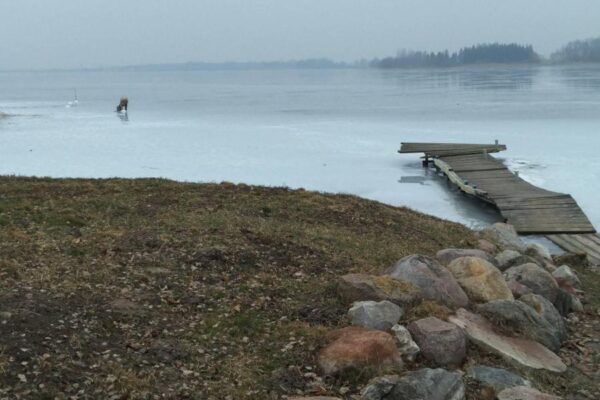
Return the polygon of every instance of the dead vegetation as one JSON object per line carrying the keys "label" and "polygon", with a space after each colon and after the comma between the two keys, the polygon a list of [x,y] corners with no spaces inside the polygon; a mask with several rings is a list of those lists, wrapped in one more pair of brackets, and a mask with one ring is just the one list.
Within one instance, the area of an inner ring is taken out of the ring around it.
{"label": "dead vegetation", "polygon": [[[461,226],[407,210],[349,196],[319,194],[305,191],[226,184],[186,184],[160,180],[61,180],[0,177],[0,399],[269,399],[302,392],[317,395],[350,395],[376,371],[352,371],[335,379],[319,377],[314,357],[330,329],[347,325],[347,306],[335,296],[334,283],[339,275],[351,272],[379,273],[403,256],[418,253],[430,255],[445,247],[475,247],[476,241],[471,231]],[[547,376],[518,370],[542,389],[564,394],[583,392],[583,398],[595,398],[600,360],[600,274],[587,268],[577,268],[586,292],[586,312],[570,322],[570,339],[560,354],[570,366],[567,374]],[[432,314],[444,318],[451,311],[433,302],[425,302],[406,313],[403,323]],[[470,348],[468,366],[478,361],[505,367],[505,361]]]}
{"label": "dead vegetation", "polygon": [[347,306],[339,301],[332,290],[337,275],[350,272],[379,272],[401,257],[414,253],[432,254],[444,247],[474,245],[475,239],[467,228],[407,210],[349,196],[324,195],[305,191],[226,184],[186,184],[160,180],[62,180],[1,177],[0,186],[0,398],[89,398],[140,399],[163,398],[218,399],[264,399],[304,391],[333,394],[342,386],[352,384],[342,378],[329,382],[316,378],[314,355],[329,328],[343,325]]}

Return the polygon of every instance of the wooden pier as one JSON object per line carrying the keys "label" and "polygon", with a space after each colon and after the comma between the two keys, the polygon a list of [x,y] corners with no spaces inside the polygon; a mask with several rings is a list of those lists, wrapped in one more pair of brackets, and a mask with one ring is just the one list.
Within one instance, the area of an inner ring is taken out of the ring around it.
{"label": "wooden pier", "polygon": [[530,184],[512,172],[499,160],[489,154],[506,150],[506,145],[496,144],[423,143],[402,143],[399,153],[424,153],[423,164],[427,166],[432,164],[463,192],[495,205],[507,223],[513,225],[519,234],[545,234],[552,241],[567,251],[586,254],[591,263],[600,265],[600,236],[576,202],[570,195],[551,191]]}

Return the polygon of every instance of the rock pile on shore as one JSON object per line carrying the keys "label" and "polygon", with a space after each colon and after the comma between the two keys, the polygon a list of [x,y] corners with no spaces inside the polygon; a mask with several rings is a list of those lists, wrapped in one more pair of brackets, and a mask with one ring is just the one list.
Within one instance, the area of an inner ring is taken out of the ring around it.
{"label": "rock pile on shore", "polygon": [[[479,249],[442,249],[434,257],[411,255],[400,260],[381,276],[352,274],[339,277],[337,294],[349,304],[349,319],[353,326],[331,332],[328,342],[316,355],[323,374],[332,375],[343,373],[349,369],[360,370],[368,368],[382,373],[374,379],[354,398],[368,400],[397,400],[404,399],[459,400],[467,398],[490,399],[559,399],[554,395],[542,393],[517,371],[535,370],[552,375],[565,372],[567,367],[557,354],[567,337],[566,315],[582,310],[579,278],[568,265],[559,265],[542,245],[524,243],[510,225],[499,223],[480,231]],[[503,359],[510,368],[500,368],[479,364],[472,354],[482,354]],[[416,319],[407,318],[415,308],[425,309],[424,304],[433,305],[430,315]],[[446,312],[435,312],[436,308]]]}

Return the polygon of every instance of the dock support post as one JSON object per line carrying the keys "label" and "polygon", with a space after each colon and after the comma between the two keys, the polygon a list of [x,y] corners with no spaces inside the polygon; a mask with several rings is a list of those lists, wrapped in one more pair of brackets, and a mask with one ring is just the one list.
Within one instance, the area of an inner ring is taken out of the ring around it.
{"label": "dock support post", "polygon": [[423,167],[428,167],[429,163],[429,156],[426,154],[422,163]]}

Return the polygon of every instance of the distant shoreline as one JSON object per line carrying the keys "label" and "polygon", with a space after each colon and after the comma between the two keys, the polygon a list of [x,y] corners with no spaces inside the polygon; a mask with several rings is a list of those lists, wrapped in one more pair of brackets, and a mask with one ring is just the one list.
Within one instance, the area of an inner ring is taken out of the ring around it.
{"label": "distant shoreline", "polygon": [[181,67],[186,64],[174,64],[169,67],[152,68],[151,66],[137,66],[94,68],[70,69],[58,69],[0,70],[0,74],[13,73],[46,73],[117,72],[217,72],[284,71],[304,71],[331,70],[329,71],[356,70],[389,71],[402,70],[433,70],[437,71],[452,70],[462,70],[482,68],[495,68],[528,67],[532,68],[553,67],[585,67],[596,66],[600,67],[600,62],[566,62],[562,63],[550,62],[541,62],[537,63],[484,63],[464,65],[448,66],[411,66],[391,68],[385,68],[366,66],[354,66],[350,65],[333,67],[267,67],[228,67],[220,68],[216,67],[204,68],[191,68]]}

